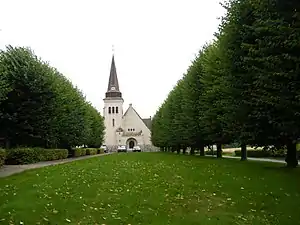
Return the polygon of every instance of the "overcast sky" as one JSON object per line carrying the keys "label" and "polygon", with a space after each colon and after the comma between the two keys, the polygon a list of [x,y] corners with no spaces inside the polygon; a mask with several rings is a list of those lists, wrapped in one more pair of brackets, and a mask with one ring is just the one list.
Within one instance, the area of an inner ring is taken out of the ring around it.
{"label": "overcast sky", "polygon": [[0,0],[0,48],[3,49],[5,45],[10,44],[14,46],[27,46],[32,48],[36,54],[56,68],[66,76],[85,93],[88,100],[102,113],[104,95],[107,89],[112,53],[112,45],[115,45],[115,58],[120,88],[124,99],[124,112],[131,102],[142,118],[153,116],[170,91],[186,70],[203,44],[213,39],[213,34],[217,29],[219,22],[218,18],[224,14],[224,10],[219,4],[219,0],[111,0],[25,0]]}

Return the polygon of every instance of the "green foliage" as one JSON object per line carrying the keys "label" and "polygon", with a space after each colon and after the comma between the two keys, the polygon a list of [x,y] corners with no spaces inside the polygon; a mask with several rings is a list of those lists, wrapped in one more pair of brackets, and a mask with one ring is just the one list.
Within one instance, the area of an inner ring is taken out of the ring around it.
{"label": "green foliage", "polygon": [[98,153],[98,149],[96,148],[86,148],[86,155],[96,155]]}
{"label": "green foliage", "polygon": [[[279,150],[247,150],[247,155],[248,157],[261,158],[273,157],[284,158],[286,155],[287,150],[283,149]],[[240,150],[236,150],[235,152],[235,156],[241,156],[241,152]],[[299,161],[300,159],[300,151],[297,151],[297,157]]]}
{"label": "green foliage", "polygon": [[186,124],[185,129],[186,140],[188,144],[186,145],[194,148],[198,148],[206,143],[207,139],[202,128],[203,122],[202,110],[202,106],[199,101],[200,101],[200,97],[203,93],[204,89],[201,80],[203,76],[203,66],[201,62],[201,57],[203,53],[203,50],[201,50],[196,58],[188,69],[187,74],[183,77],[184,81],[182,95],[183,98],[182,103],[182,109],[183,115],[180,117],[183,119],[182,123]]}
{"label": "green foliage", "polygon": [[25,48],[8,46],[6,51],[0,51],[0,137],[4,137],[10,143],[10,147],[23,146],[49,148],[65,148],[70,149],[75,146],[82,145],[87,145],[93,147],[98,147],[102,144],[104,132],[103,118],[91,104],[87,102],[80,90],[73,86],[71,82],[54,68],[50,66],[37,57],[31,49]]}
{"label": "green foliage", "polygon": [[104,132],[105,127],[104,126],[104,122],[103,118],[100,114],[91,104],[87,103],[86,112],[86,125],[87,123],[86,132],[86,140],[85,142],[87,146],[91,148],[95,148],[100,147],[103,142],[104,134],[103,130]]}
{"label": "green foliage", "polygon": [[50,161],[55,160],[66,159],[68,156],[68,150],[66,149],[42,149],[40,152],[41,156],[40,154],[39,160],[42,161]]}
{"label": "green foliage", "polygon": [[[247,150],[247,155],[248,157],[263,158],[272,157],[273,155],[271,151],[257,150]],[[241,156],[241,152],[240,150],[236,150],[235,152],[235,156]]]}
{"label": "green foliage", "polygon": [[0,167],[4,165],[6,157],[6,151],[4,149],[0,149]]}
{"label": "green foliage", "polygon": [[236,126],[234,129],[242,142],[249,143],[253,145],[260,146],[276,145],[278,147],[288,146],[288,152],[292,152],[287,159],[288,166],[297,166],[297,161],[295,157],[295,143],[300,135],[300,114],[298,113],[300,109],[299,97],[300,91],[299,75],[300,70],[299,66],[300,60],[300,24],[299,19],[300,1],[260,1],[244,0],[242,1],[232,1],[222,25],[220,39],[223,54],[230,63],[223,64],[228,72],[227,80],[230,84],[229,94],[232,100],[230,104],[235,109],[228,120],[228,124]]}
{"label": "green foliage", "polygon": [[[221,144],[225,144],[235,141],[244,146],[248,145],[266,147],[275,145],[277,149],[287,147],[286,163],[291,167],[297,166],[298,162],[296,156],[296,144],[300,135],[300,47],[300,2],[295,0],[290,1],[264,0],[229,0],[224,5],[227,11],[216,34],[216,39],[211,44],[204,46],[184,76],[172,90],[167,98],[156,113],[153,123],[152,136],[153,143],[158,147],[176,150],[187,147],[195,148],[197,142],[204,144],[217,144],[219,156],[221,156]],[[246,159],[246,154],[243,154],[242,159]]]}
{"label": "green foliage", "polygon": [[62,159],[67,158],[68,154],[68,150],[64,149],[52,149],[32,148],[13,148],[15,149],[10,149],[6,150],[7,154],[5,163],[8,164],[16,165],[21,164],[28,164],[35,163],[41,161],[49,161]]}
{"label": "green foliage", "polygon": [[203,69],[203,74],[201,78],[201,82],[203,83],[203,92],[201,98],[199,98],[199,105],[201,105],[202,125],[202,129],[210,143],[219,143],[217,144],[225,143],[229,141],[229,135],[226,131],[226,123],[223,122],[227,119],[228,104],[228,100],[226,94],[227,84],[225,78],[226,74],[222,66],[222,59],[220,50],[219,46],[219,42],[216,41],[209,45],[205,48],[201,58],[201,61]]}
{"label": "green foliage", "polygon": [[14,148],[16,149],[11,149],[7,150],[7,153],[6,164],[18,165],[19,164],[28,164],[38,162],[39,160],[38,150],[33,148]]}
{"label": "green foliage", "polygon": [[74,148],[76,149],[72,149],[68,152],[70,152],[72,157],[78,157],[87,155],[87,149],[85,148]]}
{"label": "green foliage", "polygon": [[97,154],[103,154],[104,153],[104,149],[100,148],[98,149],[97,150]]}

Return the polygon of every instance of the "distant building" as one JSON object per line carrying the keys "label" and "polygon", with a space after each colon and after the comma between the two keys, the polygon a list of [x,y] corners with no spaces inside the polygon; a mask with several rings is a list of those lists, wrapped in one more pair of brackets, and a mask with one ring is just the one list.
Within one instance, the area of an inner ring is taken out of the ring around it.
{"label": "distant building", "polygon": [[105,93],[103,113],[105,125],[105,137],[104,144],[109,148],[115,149],[117,146],[124,145],[128,148],[132,148],[137,145],[143,148],[151,145],[151,117],[147,119],[142,119],[133,107],[131,103],[125,113],[123,115],[123,101],[122,94],[120,90],[118,81],[115,63],[114,56],[112,58],[110,74],[109,79],[107,92]]}

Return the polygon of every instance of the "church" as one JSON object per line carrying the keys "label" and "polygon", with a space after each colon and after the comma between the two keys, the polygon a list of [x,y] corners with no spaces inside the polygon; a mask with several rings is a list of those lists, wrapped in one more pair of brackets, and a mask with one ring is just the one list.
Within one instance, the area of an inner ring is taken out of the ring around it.
{"label": "church", "polygon": [[103,113],[104,118],[105,130],[105,136],[104,143],[108,148],[112,150],[116,150],[118,146],[126,146],[128,150],[131,149],[135,146],[139,146],[143,150],[150,146],[151,146],[151,117],[146,119],[142,119],[132,105],[131,103],[123,115],[123,103],[124,101],[119,86],[114,56],[113,54],[111,65],[107,92],[105,93]]}

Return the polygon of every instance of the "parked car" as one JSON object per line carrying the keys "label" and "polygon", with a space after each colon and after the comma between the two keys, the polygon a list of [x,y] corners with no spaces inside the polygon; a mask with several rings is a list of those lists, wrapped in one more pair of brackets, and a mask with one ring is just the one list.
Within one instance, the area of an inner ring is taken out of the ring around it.
{"label": "parked car", "polygon": [[108,153],[108,149],[106,145],[103,145],[99,148],[104,149],[104,153]]}
{"label": "parked car", "polygon": [[127,150],[126,146],[122,145],[124,146],[118,146],[117,151],[118,152],[127,152]]}
{"label": "parked car", "polygon": [[133,152],[141,152],[141,150],[140,146],[134,146],[133,148]]}

